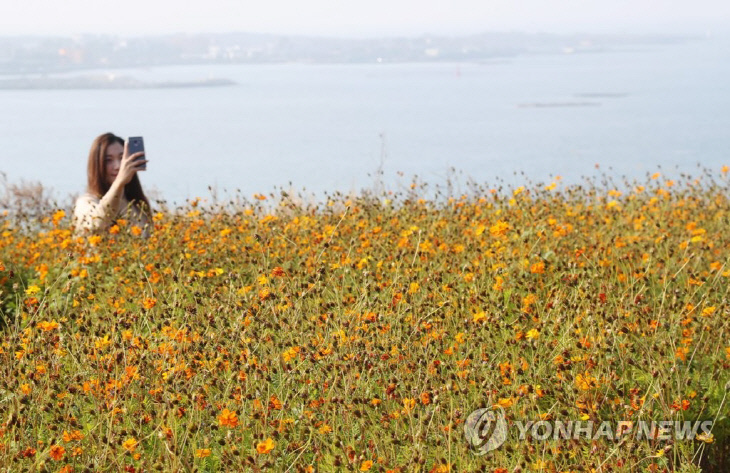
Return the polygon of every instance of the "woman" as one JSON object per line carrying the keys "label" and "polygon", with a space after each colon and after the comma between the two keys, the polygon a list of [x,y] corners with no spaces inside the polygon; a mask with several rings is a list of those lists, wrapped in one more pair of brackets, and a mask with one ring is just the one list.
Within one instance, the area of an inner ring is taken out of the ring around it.
{"label": "woman", "polygon": [[88,160],[88,181],[87,192],[77,199],[74,212],[75,227],[76,233],[105,233],[113,224],[117,218],[126,218],[130,225],[140,227],[144,236],[149,236],[150,222],[150,205],[142,189],[137,172],[146,166],[147,160],[143,159],[144,153],[140,152],[129,155],[127,143],[121,138],[110,133],[105,133],[96,138],[92,144]]}

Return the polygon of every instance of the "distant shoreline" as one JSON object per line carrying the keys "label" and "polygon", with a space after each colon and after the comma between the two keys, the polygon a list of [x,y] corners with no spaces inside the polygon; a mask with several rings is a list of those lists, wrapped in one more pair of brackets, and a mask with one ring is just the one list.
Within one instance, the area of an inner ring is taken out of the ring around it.
{"label": "distant shoreline", "polygon": [[158,82],[142,81],[126,76],[118,76],[111,74],[105,75],[94,75],[66,78],[50,77],[10,79],[0,80],[0,90],[40,90],[85,89],[149,89],[214,87],[236,85],[234,81],[227,79],[204,79],[193,81],[166,81]]}
{"label": "distant shoreline", "polygon": [[478,62],[540,54],[571,54],[598,53],[627,48],[666,46],[702,39],[696,36],[651,34],[647,35],[598,34],[534,34],[514,32],[486,32],[482,34],[459,36],[422,35],[411,37],[388,37],[365,39],[313,37],[241,33],[146,36],[138,37],[121,37],[113,35],[86,35],[62,37],[29,37],[0,35],[0,75],[76,72],[101,68],[116,69],[181,65],[268,64],[300,63],[305,64],[351,64],[433,62]]}

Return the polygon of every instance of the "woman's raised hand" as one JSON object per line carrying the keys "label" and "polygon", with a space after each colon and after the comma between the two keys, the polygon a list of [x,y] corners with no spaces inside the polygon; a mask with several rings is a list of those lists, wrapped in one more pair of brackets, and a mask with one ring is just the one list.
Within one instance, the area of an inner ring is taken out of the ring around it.
{"label": "woman's raised hand", "polygon": [[124,146],[124,150],[118,173],[116,179],[122,181],[120,182],[124,185],[128,184],[134,176],[137,171],[144,170],[147,160],[145,159],[138,159],[144,156],[144,152],[142,151],[134,153],[130,155],[128,148],[128,140],[125,140]]}

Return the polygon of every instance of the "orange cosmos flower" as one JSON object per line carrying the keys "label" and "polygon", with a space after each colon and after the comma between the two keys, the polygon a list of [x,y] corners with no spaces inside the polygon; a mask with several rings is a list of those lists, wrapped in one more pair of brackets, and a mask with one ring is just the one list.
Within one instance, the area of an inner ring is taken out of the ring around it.
{"label": "orange cosmos flower", "polygon": [[65,217],[65,215],[66,215],[64,210],[57,210],[59,211],[55,212],[52,218],[54,225],[57,225],[59,221]]}
{"label": "orange cosmos flower", "polygon": [[239,421],[236,413],[227,409],[223,409],[223,410],[218,419],[221,426],[225,426],[231,428],[235,428],[238,424]]}
{"label": "orange cosmos flower", "polygon": [[494,236],[502,236],[506,234],[510,229],[510,225],[506,222],[501,220],[496,222],[493,226],[490,227],[489,232]]}
{"label": "orange cosmos flower", "polygon": [[584,373],[580,373],[576,376],[575,381],[576,384],[579,389],[586,391],[599,386],[598,380],[587,372]]}
{"label": "orange cosmos flower", "polygon": [[280,410],[283,408],[281,401],[275,396],[271,396],[270,398],[269,405],[269,409]]}
{"label": "orange cosmos flower", "polygon": [[500,406],[505,409],[511,407],[514,403],[514,399],[512,398],[500,398],[497,403]]}
{"label": "orange cosmos flower", "polygon": [[153,308],[156,304],[157,302],[155,298],[145,298],[145,299],[143,302],[143,306],[145,309],[149,309]]}
{"label": "orange cosmos flower", "polygon": [[29,447],[25,449],[20,453],[20,454],[22,458],[30,458],[36,455],[36,449],[32,448],[33,447]]}
{"label": "orange cosmos flower", "polygon": [[492,289],[496,291],[500,291],[503,289],[504,279],[500,276],[496,276],[495,278],[495,282],[492,287]]}
{"label": "orange cosmos flower", "polygon": [[267,454],[274,449],[274,448],[276,444],[271,438],[267,438],[264,442],[259,442],[256,447],[257,452],[260,454]]}
{"label": "orange cosmos flower", "polygon": [[43,331],[51,331],[57,329],[59,326],[58,322],[54,321],[42,321],[37,323],[37,327]]}
{"label": "orange cosmos flower", "polygon": [[678,347],[675,354],[677,358],[681,359],[682,361],[686,361],[687,354],[689,353],[689,348],[685,347]]}
{"label": "orange cosmos flower", "polygon": [[297,354],[300,350],[301,349],[297,346],[293,347],[291,347],[285,351],[283,352],[282,356],[284,360],[287,364],[291,360],[296,358]]}
{"label": "orange cosmos flower", "polygon": [[56,461],[60,461],[64,456],[66,451],[64,447],[59,445],[53,445],[50,450],[50,455],[52,459]]}
{"label": "orange cosmos flower", "polygon": [[79,430],[76,430],[70,433],[64,430],[63,433],[62,437],[65,443],[66,442],[70,442],[74,440],[82,440],[84,437],[83,433]]}

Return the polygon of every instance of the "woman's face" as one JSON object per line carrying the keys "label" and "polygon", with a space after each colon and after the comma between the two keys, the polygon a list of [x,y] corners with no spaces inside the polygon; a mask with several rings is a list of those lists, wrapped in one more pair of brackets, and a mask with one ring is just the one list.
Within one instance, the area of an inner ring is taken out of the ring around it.
{"label": "woman's face", "polygon": [[104,164],[105,178],[107,185],[111,186],[117,175],[121,164],[123,153],[123,146],[115,141],[107,147],[106,154],[104,158]]}

